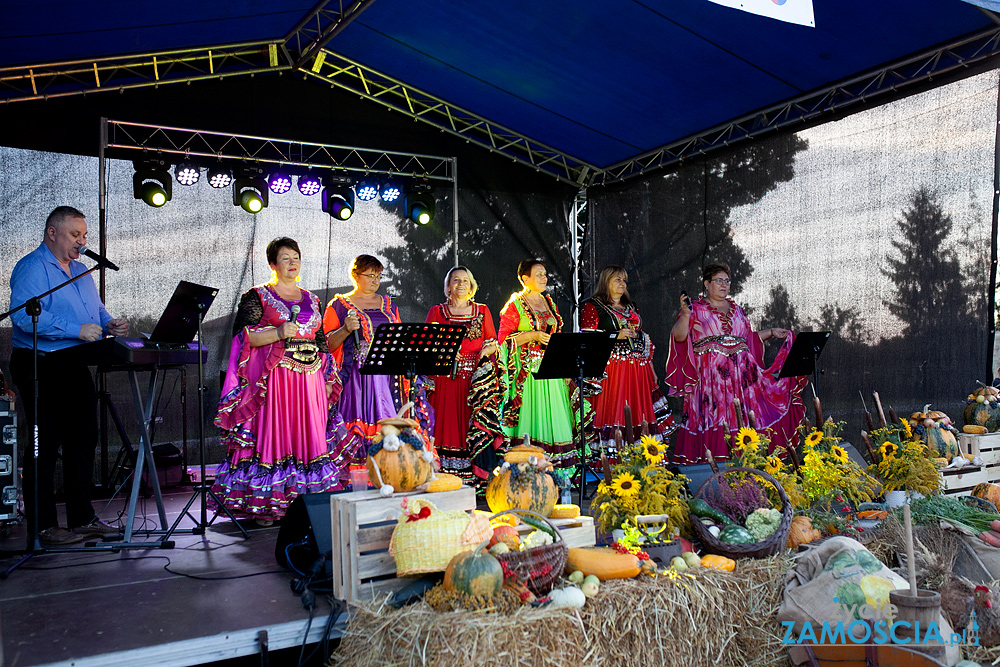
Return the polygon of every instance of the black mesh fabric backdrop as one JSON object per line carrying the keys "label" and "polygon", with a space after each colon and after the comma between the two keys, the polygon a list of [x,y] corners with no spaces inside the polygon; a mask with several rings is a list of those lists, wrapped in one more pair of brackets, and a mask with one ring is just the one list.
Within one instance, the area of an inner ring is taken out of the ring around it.
{"label": "black mesh fabric backdrop", "polygon": [[[757,325],[835,331],[821,362],[820,394],[830,414],[850,421],[846,438],[857,441],[861,390],[867,399],[873,389],[903,414],[929,402],[958,418],[963,399],[978,378],[988,382],[989,287],[997,75],[992,72],[792,135],[756,139],[729,153],[662,174],[588,192],[581,294],[590,295],[590,277],[605,264],[621,264],[629,270],[630,290],[656,346],[656,368],[661,377],[668,334],[677,312],[679,292],[701,293],[701,266],[722,259],[733,267],[734,295]],[[396,295],[405,321],[422,321],[429,307],[443,300],[442,280],[454,257],[451,184],[438,187],[436,220],[423,228],[402,219],[402,207],[359,202],[352,220],[335,222],[320,210],[319,202],[294,193],[271,197],[270,207],[254,217],[231,205],[231,192],[175,185],[173,200],[158,210],[132,198],[130,163],[109,161],[108,256],[123,268],[107,275],[107,305],[112,314],[128,317],[133,331],[150,331],[179,279],[220,288],[204,327],[208,347],[206,432],[212,444],[218,439],[211,422],[230,343],[230,330],[239,294],[270,276],[263,250],[272,237],[287,235],[299,241],[303,256],[302,285],[325,299],[349,288],[348,266],[357,253],[374,253],[387,264],[382,291]],[[547,262],[552,292],[568,324],[571,315],[572,273],[568,219],[575,189],[528,192],[515,180],[503,183],[459,168],[459,260],[470,267],[481,285],[478,298],[496,314],[518,285],[515,265],[527,256]],[[0,148],[0,291],[6,304],[13,263],[39,244],[45,215],[58,204],[76,205],[89,216],[92,248],[97,248],[97,159]],[[181,441],[180,376],[170,373],[157,400],[156,442]],[[123,377],[111,377],[111,388],[128,428],[135,422]],[[187,375],[188,445],[196,435],[196,384],[193,367]],[[0,322],[0,368],[7,369],[11,324]],[[223,453],[213,447],[209,462],[220,461]]]}

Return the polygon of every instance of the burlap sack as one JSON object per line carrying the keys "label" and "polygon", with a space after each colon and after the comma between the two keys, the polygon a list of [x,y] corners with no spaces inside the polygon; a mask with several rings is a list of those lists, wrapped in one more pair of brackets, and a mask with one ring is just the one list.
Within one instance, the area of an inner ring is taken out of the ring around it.
{"label": "burlap sack", "polygon": [[1000,548],[989,545],[979,539],[973,531],[963,526],[946,521],[940,521],[941,528],[955,532],[961,535],[964,543],[968,546],[978,559],[977,565],[981,566],[986,572],[977,577],[974,573],[962,571],[962,575],[973,580],[985,582],[1000,579]]}

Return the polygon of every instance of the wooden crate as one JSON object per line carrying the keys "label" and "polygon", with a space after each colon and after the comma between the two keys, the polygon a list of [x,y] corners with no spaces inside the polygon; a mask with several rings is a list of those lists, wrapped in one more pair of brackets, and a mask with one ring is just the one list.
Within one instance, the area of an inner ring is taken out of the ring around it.
{"label": "wooden crate", "polygon": [[976,456],[982,456],[986,465],[1000,464],[1000,433],[990,433],[981,435],[960,433],[958,437],[959,446],[964,456],[970,459]]}
{"label": "wooden crate", "polygon": [[429,494],[413,493],[400,493],[388,498],[382,497],[377,490],[343,494],[330,494],[333,544],[332,567],[334,596],[349,601],[369,600],[406,587],[413,579],[396,577],[396,565],[394,559],[388,552],[389,541],[398,518],[403,514],[401,503],[404,497],[423,496],[441,510],[474,510],[476,503],[475,493],[472,488],[464,486],[456,490]]}
{"label": "wooden crate", "polygon": [[977,484],[990,481],[990,474],[996,472],[985,466],[968,466],[958,469],[946,469],[941,471],[944,478],[944,494],[957,496],[968,495]]}
{"label": "wooden crate", "polygon": [[[573,518],[550,518],[549,521],[557,528],[568,547],[581,547],[594,546],[596,542],[594,519],[588,516],[581,516]],[[517,526],[518,532],[522,539],[526,535],[534,530],[532,526],[522,523]]]}

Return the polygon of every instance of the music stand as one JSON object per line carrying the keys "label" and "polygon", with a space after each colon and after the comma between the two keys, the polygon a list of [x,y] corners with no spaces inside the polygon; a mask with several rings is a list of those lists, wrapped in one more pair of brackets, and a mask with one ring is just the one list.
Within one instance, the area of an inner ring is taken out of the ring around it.
{"label": "music stand", "polygon": [[415,377],[420,375],[453,377],[457,369],[458,353],[467,329],[466,325],[415,323],[383,323],[377,328],[360,373],[366,375],[403,375],[410,380],[410,402],[415,400]]}
{"label": "music stand", "polygon": [[580,464],[580,479],[579,486],[580,503],[582,507],[585,496],[586,475],[589,468],[586,464],[585,453],[584,415],[583,378],[588,377],[602,377],[604,373],[617,336],[617,332],[602,332],[560,333],[552,334],[544,353],[539,369],[533,374],[536,379],[572,379],[576,381],[580,397],[580,423],[578,449]]}
{"label": "music stand", "polygon": [[796,337],[779,373],[778,378],[807,376],[812,373],[814,391],[818,393],[818,370],[817,365],[818,359],[832,332],[826,331],[824,332],[799,332]]}

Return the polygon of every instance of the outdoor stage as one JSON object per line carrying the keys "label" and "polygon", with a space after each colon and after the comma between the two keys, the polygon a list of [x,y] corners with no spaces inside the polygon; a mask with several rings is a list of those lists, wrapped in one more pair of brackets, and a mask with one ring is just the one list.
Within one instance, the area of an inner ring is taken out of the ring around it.
{"label": "outdoor stage", "polygon": [[[1,663],[9,667],[60,665],[77,667],[158,665],[173,666],[201,664],[259,653],[262,642],[272,651],[301,645],[308,626],[308,655],[324,633],[332,610],[325,596],[317,593],[314,617],[310,626],[309,613],[289,586],[295,575],[278,567],[273,554],[279,527],[261,528],[248,522],[251,539],[245,540],[231,521],[221,519],[203,535],[174,534],[174,549],[161,549],[151,540],[151,548],[121,551],[47,554],[32,558],[0,584],[0,627],[3,651]],[[171,523],[190,497],[190,489],[183,487],[165,492],[164,503]],[[15,524],[0,543],[6,552],[24,547],[25,528]],[[115,499],[100,515],[112,524],[123,503]],[[157,513],[151,499],[144,504],[150,522]],[[330,634],[338,637],[347,617],[341,617]],[[0,560],[4,570],[18,559],[11,557]],[[195,522],[185,519],[179,528],[191,528]],[[141,510],[136,517],[137,531],[142,525]],[[191,511],[198,517],[200,510],[197,500]],[[138,531],[132,541],[147,539]],[[95,501],[99,509],[108,501]]]}

